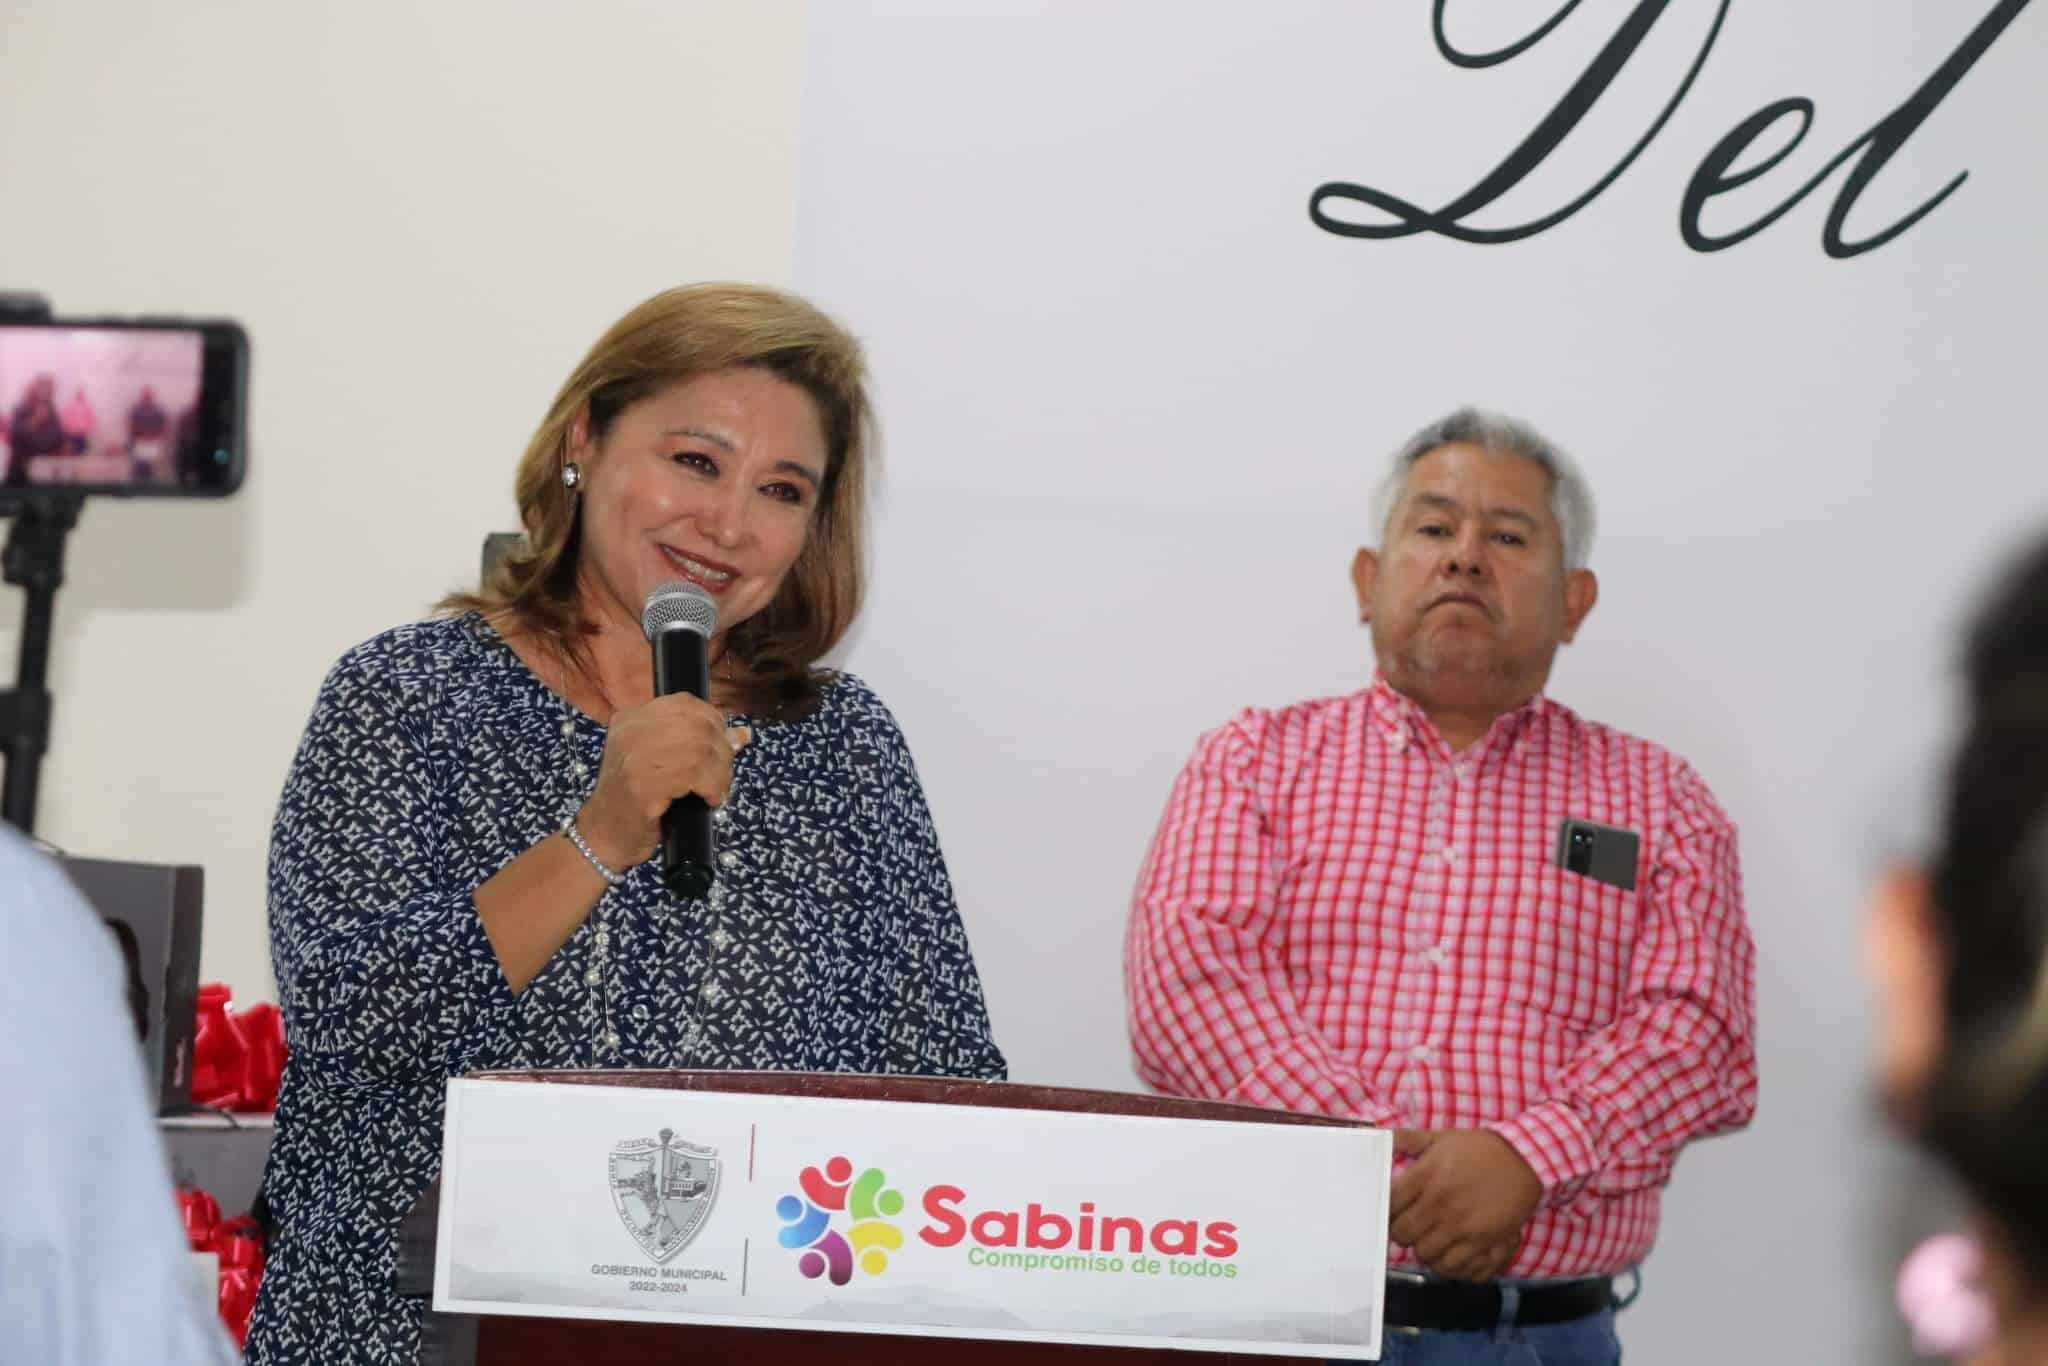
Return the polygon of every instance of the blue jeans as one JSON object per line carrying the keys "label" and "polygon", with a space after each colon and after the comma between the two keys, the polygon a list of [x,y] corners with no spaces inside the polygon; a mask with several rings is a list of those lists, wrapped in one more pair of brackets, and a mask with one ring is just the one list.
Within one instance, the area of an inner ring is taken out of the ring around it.
{"label": "blue jeans", "polygon": [[[1404,1332],[1389,1327],[1383,1334],[1381,1366],[1621,1366],[1622,1350],[1616,1333],[1614,1309],[1564,1323],[1511,1327],[1504,1330],[1456,1332],[1438,1331]],[[1519,1288],[1516,1282],[1502,1281],[1503,1288]]]}

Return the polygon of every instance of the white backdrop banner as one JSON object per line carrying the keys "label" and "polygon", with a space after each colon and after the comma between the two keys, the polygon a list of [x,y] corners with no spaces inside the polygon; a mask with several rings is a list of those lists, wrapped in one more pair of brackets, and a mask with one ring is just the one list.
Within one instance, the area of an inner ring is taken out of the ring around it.
{"label": "white backdrop banner", "polygon": [[1696,1324],[1743,1305],[1751,1360],[1883,1362],[1899,1343],[1887,1292],[1911,1222],[1898,1156],[1867,1106],[1855,944],[1861,893],[1884,829],[1918,814],[1887,785],[1939,736],[1956,611],[2002,551],[2048,509],[2037,321],[2048,304],[2042,10],[2021,0],[1582,0],[1578,3],[893,3],[834,0],[809,14],[796,282],[870,343],[887,454],[872,601],[846,657],[902,718],[922,770],[1004,1047],[1025,1080],[1130,1086],[1120,969],[1127,898],[1170,784],[1197,735],[1240,709],[1359,689],[1372,666],[1346,574],[1388,453],[1409,433],[1464,402],[1523,416],[1581,459],[1601,503],[1600,604],[1550,682],[1560,701],[1690,758],[1737,822],[1760,957],[1762,1111],[1752,1132],[1687,1154],[1640,1303],[1622,1321],[1633,1355],[1674,1366],[1726,1359],[1728,1345]]}

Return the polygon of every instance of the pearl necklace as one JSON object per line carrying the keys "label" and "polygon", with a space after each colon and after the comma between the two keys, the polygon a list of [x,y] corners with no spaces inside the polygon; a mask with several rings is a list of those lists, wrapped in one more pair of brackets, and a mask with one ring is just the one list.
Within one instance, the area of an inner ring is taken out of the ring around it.
{"label": "pearl necklace", "polygon": [[[613,887],[607,886],[593,909],[588,959],[582,977],[589,994],[595,1061],[599,1065],[616,1063],[622,1040],[614,1022],[609,914]],[[717,958],[733,939],[723,925],[715,923],[733,899],[724,877],[739,870],[739,856],[728,850],[715,853],[714,861],[722,876],[712,884],[704,900],[713,922],[708,938],[701,986],[696,994],[705,1005],[715,1005],[724,995],[714,975]],[[576,709],[563,699],[560,742],[569,789],[563,816],[579,812],[595,788],[590,766],[576,750]],[[700,1041],[699,1021],[688,1022],[674,1066],[683,1067]],[[724,806],[712,809],[714,849],[731,821],[730,811],[737,783]],[[657,902],[653,914],[665,923],[674,917],[674,908],[665,902]],[[727,715],[728,728],[744,725],[744,718]]]}

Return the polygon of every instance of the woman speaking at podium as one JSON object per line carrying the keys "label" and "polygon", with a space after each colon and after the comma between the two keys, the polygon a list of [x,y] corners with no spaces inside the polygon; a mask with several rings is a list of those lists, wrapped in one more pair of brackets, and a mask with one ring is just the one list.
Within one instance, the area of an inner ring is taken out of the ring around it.
{"label": "woman speaking at podium", "polygon": [[[750,1068],[1004,1076],[935,832],[904,739],[881,701],[855,677],[818,668],[861,605],[869,410],[858,343],[805,301],[763,288],[702,285],[660,293],[614,324],[568,378],[526,450],[514,482],[526,539],[476,593],[451,596],[438,619],[395,628],[346,653],[325,680],[282,796],[270,853],[270,937],[291,1052],[264,1191],[277,1225],[248,1347],[256,1363],[415,1360],[421,1307],[392,1293],[394,1229],[439,1169],[444,1080],[473,1070],[540,1067]],[[651,591],[676,579],[700,587],[715,605],[710,697],[656,696],[640,612]],[[701,899],[670,892],[655,854],[668,804],[693,793],[713,807],[716,879]]]}

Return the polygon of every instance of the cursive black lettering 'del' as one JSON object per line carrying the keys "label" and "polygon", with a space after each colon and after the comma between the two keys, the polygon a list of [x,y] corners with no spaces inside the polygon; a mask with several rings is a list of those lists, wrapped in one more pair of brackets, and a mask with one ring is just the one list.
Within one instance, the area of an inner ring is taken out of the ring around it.
{"label": "cursive black lettering 'del'", "polygon": [[[1898,107],[1842,150],[1789,197],[1760,218],[1732,231],[1709,233],[1700,220],[1710,200],[1773,171],[1802,143],[1812,123],[1816,105],[1802,96],[1776,100],[1738,124],[1709,149],[1688,184],[1679,213],[1681,238],[1695,251],[1710,252],[1734,246],[1772,225],[1857,154],[1826,221],[1821,240],[1828,256],[1844,260],[1885,245],[1920,222],[1968,179],[1965,170],[1901,220],[1854,242],[1844,236],[1848,216],[1869,184],[2032,0],[2001,0],[1934,73]],[[1556,210],[1525,223],[1498,228],[1478,228],[1464,221],[1516,187],[1568,136],[1606,91],[1668,9],[1672,0],[1641,0],[1572,86],[1529,134],[1472,188],[1433,211],[1386,191],[1348,182],[1326,182],[1310,195],[1310,219],[1320,229],[1345,237],[1388,240],[1427,232],[1471,243],[1498,244],[1534,236],[1572,217],[1612,185],[1663,130],[1692,88],[1717,40],[1733,0],[1719,0],[1711,28],[1671,99],[1628,153],[1591,187]],[[1542,41],[1577,9],[1581,0],[1568,0],[1541,25],[1516,43],[1490,53],[1463,52],[1450,40],[1444,23],[1448,0],[1433,0],[1432,26],[1438,52],[1457,66],[1477,69],[1507,62]],[[1735,164],[1761,136],[1790,115],[1799,118],[1797,130],[1783,146],[1740,170]],[[1331,204],[1359,204],[1387,215],[1391,221],[1363,222],[1331,215]]]}

